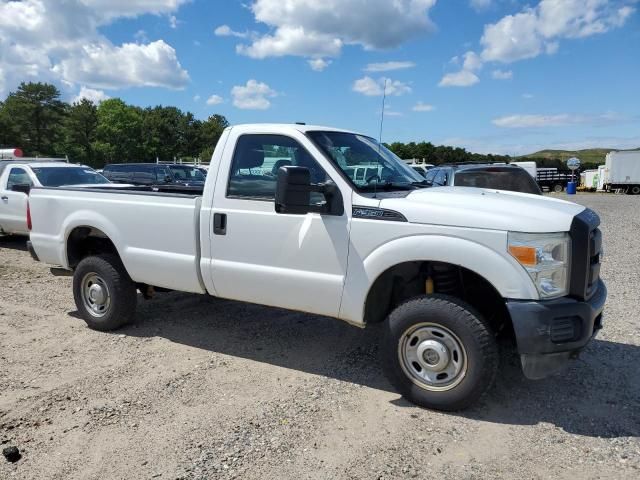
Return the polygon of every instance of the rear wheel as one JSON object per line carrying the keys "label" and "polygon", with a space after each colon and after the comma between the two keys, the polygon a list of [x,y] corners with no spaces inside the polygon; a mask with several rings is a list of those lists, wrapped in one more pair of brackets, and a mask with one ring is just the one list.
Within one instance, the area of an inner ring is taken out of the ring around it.
{"label": "rear wheel", "polygon": [[630,187],[629,193],[633,195],[637,195],[640,194],[640,185],[634,185]]}
{"label": "rear wheel", "polygon": [[554,185],[553,185],[552,189],[555,193],[559,193],[563,192],[564,188],[565,187],[561,184],[556,184]]}
{"label": "rear wheel", "polygon": [[90,328],[101,331],[107,331],[116,329],[132,321],[135,314],[137,299],[136,288],[118,257],[111,255],[90,256],[82,260],[75,270],[73,280],[73,289],[75,304],[82,317]]}
{"label": "rear wheel", "polygon": [[392,384],[411,402],[424,407],[442,410],[458,410],[468,406],[479,398],[492,384],[497,370],[498,360],[497,345],[489,328],[474,309],[458,299],[442,295],[416,297],[401,305],[390,314],[387,320],[382,348],[384,370]]}

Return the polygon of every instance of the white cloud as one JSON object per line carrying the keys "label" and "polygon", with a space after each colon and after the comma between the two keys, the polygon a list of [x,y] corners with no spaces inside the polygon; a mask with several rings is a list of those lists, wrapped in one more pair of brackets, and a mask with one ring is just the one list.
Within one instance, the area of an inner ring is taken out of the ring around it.
{"label": "white cloud", "polygon": [[[145,14],[169,14],[175,11],[188,0],[65,0],[25,0],[21,1],[0,1],[0,95],[13,88],[21,81],[32,78],[42,81],[58,82],[68,85],[79,83],[89,88],[113,88],[148,85],[176,88],[182,87],[188,80],[188,75],[178,62],[173,48],[161,40],[147,44],[146,34],[140,30],[135,37],[140,44],[115,45],[100,33],[100,28],[120,18],[131,18]],[[117,62],[107,67],[105,61]]]}
{"label": "white cloud", "polygon": [[170,15],[169,18],[169,24],[170,28],[175,29],[177,28],[179,23],[180,23],[175,15]]}
{"label": "white cloud", "polygon": [[314,32],[306,31],[301,27],[287,27],[278,28],[273,35],[266,35],[256,40],[250,45],[237,45],[236,50],[239,53],[257,59],[263,59],[269,57],[277,57],[290,55],[308,57],[333,57],[338,56],[343,44],[341,40],[327,35]]}
{"label": "white cloud", "polygon": [[247,82],[245,86],[234,86],[231,91],[231,94],[233,98],[233,105],[241,109],[267,110],[271,105],[269,98],[277,97],[277,92],[269,87],[266,83],[260,82],[252,79]]}
{"label": "white cloud", "polygon": [[492,71],[491,75],[493,79],[500,80],[509,80],[513,78],[513,72],[510,70],[505,70],[497,69]]}
{"label": "white cloud", "polygon": [[65,59],[51,69],[63,79],[69,82],[86,84],[101,88],[122,88],[136,86],[150,86],[177,89],[184,87],[189,80],[189,76],[179,63],[174,49],[162,40],[159,40],[145,45],[130,43],[126,43],[119,47],[114,46],[109,43],[98,43],[85,45],[76,52],[74,56]]}
{"label": "white cloud", "polygon": [[523,93],[522,96],[524,99],[530,99],[534,98],[534,95],[530,93]]}
{"label": "white cloud", "polygon": [[471,7],[478,11],[480,11],[485,10],[492,6],[493,0],[469,0],[469,3]]}
{"label": "white cloud", "polygon": [[508,135],[473,137],[457,137],[440,139],[437,143],[465,148],[472,152],[489,154],[488,153],[512,155],[512,156],[523,155],[546,149],[563,150],[579,150],[591,148],[624,149],[631,149],[640,147],[640,136],[632,137],[601,137],[597,136],[577,138],[570,142],[562,142],[537,139],[533,141],[523,136],[514,136],[513,132],[509,132]]}
{"label": "white cloud", "polygon": [[386,96],[400,96],[411,92],[412,90],[410,86],[400,81],[382,77],[376,80],[368,76],[362,78],[355,81],[352,87],[352,91],[368,96],[382,96],[384,93],[386,84]]}
{"label": "white cloud", "polygon": [[224,100],[221,96],[217,95],[214,94],[209,97],[206,102],[207,105],[211,106],[220,104],[224,102]]}
{"label": "white cloud", "polygon": [[422,101],[418,101],[417,104],[412,107],[412,110],[416,112],[429,112],[435,110],[435,107],[432,105],[423,103]]}
{"label": "white cloud", "polygon": [[461,71],[444,75],[439,84],[440,87],[468,87],[474,85],[479,82],[478,76],[474,73],[470,71],[466,70],[461,70]]}
{"label": "white cloud", "polygon": [[428,15],[437,0],[366,0],[325,0],[321,2],[313,0],[254,0],[250,7],[257,22],[267,25],[273,31],[253,40],[249,45],[237,45],[238,53],[255,58],[262,58],[289,55],[316,58],[335,57],[339,55],[344,44],[360,45],[366,49],[386,49],[396,47],[408,40],[433,30],[434,27]]}
{"label": "white cloud", "polygon": [[309,59],[308,62],[312,70],[320,72],[327,68],[332,62],[330,61],[332,60],[326,60],[322,58],[316,58],[314,59]]}
{"label": "white cloud", "polygon": [[412,68],[416,66],[415,62],[407,61],[388,61],[390,62],[375,63],[371,63],[367,65],[364,69],[365,72],[380,72]]}
{"label": "white cloud", "polygon": [[134,39],[139,42],[142,43],[148,43],[149,41],[146,30],[140,29],[134,35]]}
{"label": "white cloud", "polygon": [[[541,0],[535,7],[526,7],[516,14],[505,16],[495,23],[485,25],[481,40],[482,50],[479,55],[473,52],[466,52],[463,69],[456,73],[444,75],[439,86],[469,86],[479,82],[478,76],[473,73],[481,68],[484,63],[489,62],[509,63],[536,57],[544,53],[550,55],[558,52],[561,39],[579,38],[604,33],[614,28],[621,27],[635,11],[634,7],[620,2],[635,2],[639,0]],[[470,0],[473,7],[480,7],[491,2]],[[509,78],[495,73],[492,78],[503,79]],[[453,58],[458,61],[458,57]]]}
{"label": "white cloud", "polygon": [[73,103],[80,102],[83,98],[91,101],[96,104],[101,102],[110,98],[104,91],[100,90],[93,89],[82,86],[78,94],[72,101]]}
{"label": "white cloud", "polygon": [[250,35],[246,32],[240,32],[232,30],[229,26],[225,24],[218,27],[213,31],[216,36],[231,36],[239,38],[246,38]]}
{"label": "white cloud", "polygon": [[201,98],[201,96],[200,95],[196,95],[193,97],[193,101],[196,102],[198,102]]}
{"label": "white cloud", "polygon": [[483,48],[481,55],[484,61],[495,61],[507,63],[535,57],[543,53],[551,54],[556,52],[559,47],[558,40],[566,38],[578,38],[604,33],[623,24],[635,9],[628,5],[617,7],[613,4],[620,4],[607,0],[543,0],[534,8],[528,7],[514,15],[507,15],[494,24],[486,25],[481,40]]}
{"label": "white cloud", "polygon": [[[483,66],[482,61],[476,53],[472,51],[468,51],[463,56],[463,62],[461,71],[445,74],[439,83],[439,87],[469,87],[479,82],[479,79],[475,72],[479,71]],[[456,56],[451,59],[450,63],[455,64],[460,64],[460,58]]]}
{"label": "white cloud", "polygon": [[611,112],[597,115],[569,114],[565,113],[549,115],[529,114],[519,114],[500,117],[493,120],[492,123],[498,127],[509,128],[537,128],[582,125],[601,125],[621,123],[629,119],[618,114]]}

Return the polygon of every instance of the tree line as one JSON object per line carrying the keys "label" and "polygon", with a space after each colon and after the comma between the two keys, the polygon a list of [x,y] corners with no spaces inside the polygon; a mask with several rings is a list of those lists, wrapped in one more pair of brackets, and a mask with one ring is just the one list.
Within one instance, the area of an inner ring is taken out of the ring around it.
{"label": "tree line", "polygon": [[413,142],[407,143],[395,142],[390,144],[384,144],[398,156],[403,159],[424,159],[426,163],[437,165],[445,163],[468,162],[500,162],[507,163],[512,160],[510,156],[502,155],[472,153],[463,148],[440,145],[436,146],[429,142]]}
{"label": "tree line", "polygon": [[189,159],[199,158],[208,161],[219,138],[229,123],[223,115],[213,115],[203,121],[195,118],[193,114],[168,105],[143,108],[131,105],[117,98],[104,100],[97,105],[87,98],[71,103],[62,102],[59,89],[50,83],[23,83],[0,104],[0,146],[21,148],[26,156],[57,157],[68,157],[70,161],[85,164],[98,168],[108,163],[169,161],[176,158]]}
{"label": "tree line", "polygon": [[[170,161],[179,158],[187,160],[198,158],[208,162],[223,131],[229,124],[223,115],[212,115],[204,121],[195,118],[193,114],[171,106],[141,107],[130,105],[118,98],[108,99],[97,104],[87,99],[69,103],[62,101],[60,92],[53,84],[24,82],[0,104],[0,147],[20,147],[27,156],[64,157],[75,163],[81,163],[98,168],[110,163]],[[393,143],[385,145],[402,159],[424,159],[428,163],[436,164],[460,162],[510,162],[511,156],[473,153],[463,148],[439,145],[428,142]],[[560,159],[527,159],[536,161],[539,167],[548,166],[567,167]]]}

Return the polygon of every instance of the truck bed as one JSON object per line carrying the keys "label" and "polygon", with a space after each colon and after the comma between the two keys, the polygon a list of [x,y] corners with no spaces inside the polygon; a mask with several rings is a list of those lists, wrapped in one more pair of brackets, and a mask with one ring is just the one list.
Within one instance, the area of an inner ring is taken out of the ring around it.
{"label": "truck bed", "polygon": [[69,263],[65,249],[66,240],[75,229],[89,226],[93,229],[92,235],[107,237],[115,246],[131,278],[136,282],[172,289],[201,293],[206,292],[200,275],[199,218],[202,188],[195,190],[190,187],[160,187],[156,189],[150,187],[88,188],[59,187],[55,188],[32,188],[29,199],[32,215],[31,241],[42,261],[68,268]]}

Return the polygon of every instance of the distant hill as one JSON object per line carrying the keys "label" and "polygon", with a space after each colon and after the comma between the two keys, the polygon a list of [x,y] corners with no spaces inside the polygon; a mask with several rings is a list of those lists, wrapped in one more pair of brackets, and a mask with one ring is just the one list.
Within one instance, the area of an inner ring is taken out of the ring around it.
{"label": "distant hill", "polygon": [[576,157],[580,159],[582,163],[593,163],[602,164],[604,163],[606,154],[615,149],[609,148],[594,148],[592,149],[587,149],[574,151],[564,150],[543,150],[519,157],[520,158],[542,158],[550,160],[560,160],[565,161],[569,158]]}

